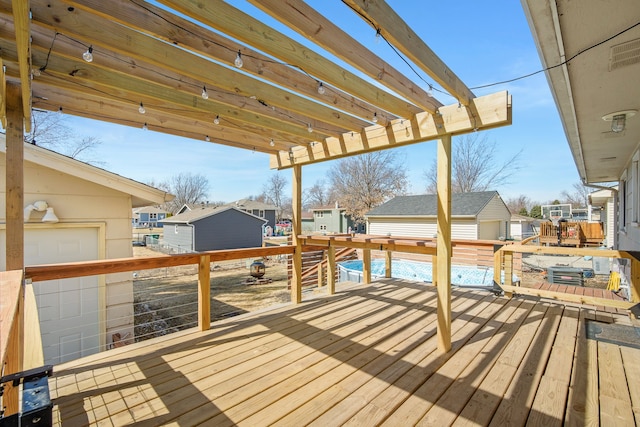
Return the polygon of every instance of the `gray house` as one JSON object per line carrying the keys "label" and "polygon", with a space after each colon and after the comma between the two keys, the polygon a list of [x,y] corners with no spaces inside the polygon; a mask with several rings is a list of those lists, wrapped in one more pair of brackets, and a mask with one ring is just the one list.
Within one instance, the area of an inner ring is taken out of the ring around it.
{"label": "gray house", "polygon": [[263,229],[266,224],[267,220],[231,206],[221,206],[217,207],[207,207],[190,210],[166,219],[163,226],[164,244],[179,252],[192,252],[253,247],[258,247],[262,245]]}
{"label": "gray house", "polygon": [[338,202],[333,206],[322,207],[312,209],[313,214],[314,230],[315,232],[326,233],[347,233],[351,231],[356,232],[365,232],[365,224],[360,224],[360,227],[356,226],[351,217],[345,214],[345,208],[338,207]]}
{"label": "gray house", "polygon": [[225,207],[235,207],[240,210],[250,213],[255,216],[267,220],[266,225],[274,228],[276,224],[276,217],[277,207],[274,205],[248,199],[240,199],[240,200],[222,205]]}
{"label": "gray house", "polygon": [[[463,240],[493,240],[509,238],[511,214],[499,195],[495,190],[485,192],[461,193],[452,195],[452,238]],[[435,236],[437,231],[436,218],[437,214],[436,195],[414,195],[412,196],[399,196],[369,211],[366,216],[369,234],[378,235],[387,235],[431,238]]]}

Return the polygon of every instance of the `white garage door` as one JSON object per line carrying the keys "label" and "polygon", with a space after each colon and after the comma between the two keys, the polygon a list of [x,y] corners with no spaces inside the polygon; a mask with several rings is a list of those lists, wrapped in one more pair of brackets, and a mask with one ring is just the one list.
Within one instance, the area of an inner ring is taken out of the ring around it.
{"label": "white garage door", "polygon": [[[45,363],[56,364],[100,351],[100,323],[99,284],[97,276],[79,278],[38,282],[33,283],[39,314]],[[57,229],[25,229],[25,265],[45,264],[98,259],[98,228],[59,228]],[[1,247],[5,247],[5,234],[3,229],[0,233]],[[6,261],[2,256],[2,270]]]}

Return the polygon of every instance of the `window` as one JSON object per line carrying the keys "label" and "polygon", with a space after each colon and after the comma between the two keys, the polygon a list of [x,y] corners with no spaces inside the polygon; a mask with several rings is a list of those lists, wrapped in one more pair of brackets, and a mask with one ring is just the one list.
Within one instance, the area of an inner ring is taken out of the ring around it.
{"label": "window", "polygon": [[174,226],[174,233],[177,234],[178,234],[178,226],[176,223]]}
{"label": "window", "polygon": [[152,220],[157,220],[157,215],[159,214],[155,213],[150,213],[149,215],[149,219]]}
{"label": "window", "polygon": [[264,210],[259,210],[259,214],[258,216],[262,218],[266,217],[265,216],[265,214]]}
{"label": "window", "polygon": [[627,198],[628,196],[627,191],[626,172],[621,178],[619,188],[619,228],[622,232],[626,230],[626,222],[627,214],[626,216],[627,202]]}
{"label": "window", "polygon": [[327,226],[325,225],[320,225],[320,227],[319,227],[321,231],[325,231],[327,230]]}
{"label": "window", "polygon": [[324,212],[322,211],[317,211],[316,213],[316,217],[321,218],[325,217],[324,216]]}

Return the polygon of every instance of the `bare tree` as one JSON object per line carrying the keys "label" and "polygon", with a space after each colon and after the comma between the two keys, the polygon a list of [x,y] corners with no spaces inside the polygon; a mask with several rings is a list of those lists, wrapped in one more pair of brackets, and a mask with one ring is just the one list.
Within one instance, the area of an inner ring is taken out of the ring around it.
{"label": "bare tree", "polygon": [[572,185],[573,192],[569,192],[565,190],[560,194],[563,199],[563,203],[568,203],[572,205],[572,208],[582,208],[588,206],[588,196],[590,192],[588,187],[587,187],[580,182],[577,182]]}
{"label": "bare tree", "polygon": [[174,199],[166,204],[165,208],[169,211],[176,213],[184,204],[193,204],[201,202],[205,200],[209,191],[209,181],[203,174],[181,173],[173,176],[168,180],[158,184],[152,183],[148,184],[157,188],[162,189],[174,195]]}
{"label": "bare tree", "polygon": [[519,213],[524,210],[524,211],[528,212],[533,203],[529,197],[521,194],[517,197],[509,198],[505,200],[505,203],[512,214]]}
{"label": "bare tree", "polygon": [[[266,202],[273,204],[277,207],[277,211],[278,219],[282,218],[284,203],[287,201],[284,190],[288,183],[286,179],[281,174],[277,173],[272,175],[263,186],[262,196]],[[290,206],[290,199],[287,199]]]}
{"label": "bare tree", "polygon": [[65,116],[51,112],[34,110],[33,115],[32,132],[25,135],[25,142],[41,146],[78,160],[95,165],[104,165],[104,162],[92,157],[92,151],[103,143],[100,139],[92,136],[79,138],[73,131],[71,127],[67,125]]}
{"label": "bare tree", "polygon": [[324,180],[318,180],[313,186],[308,189],[304,191],[303,199],[305,203],[303,203],[306,208],[315,208],[319,207],[326,206],[330,203],[329,194],[325,184]]}
{"label": "bare tree", "polygon": [[364,216],[368,211],[395,196],[405,194],[407,189],[407,177],[401,161],[398,157],[397,151],[388,150],[369,153],[341,160],[330,169],[329,174],[330,184],[340,205],[345,207],[345,213],[350,216],[357,222],[363,222]]}
{"label": "bare tree", "polygon": [[[488,137],[479,133],[465,134],[456,139],[452,149],[452,192],[461,193],[483,191],[494,189],[509,182],[511,177],[521,168],[519,161],[522,149],[503,163],[498,163],[495,159],[497,152],[496,143],[488,141]],[[437,173],[437,160],[434,161],[430,169],[424,173],[427,183],[427,193],[436,193]]]}

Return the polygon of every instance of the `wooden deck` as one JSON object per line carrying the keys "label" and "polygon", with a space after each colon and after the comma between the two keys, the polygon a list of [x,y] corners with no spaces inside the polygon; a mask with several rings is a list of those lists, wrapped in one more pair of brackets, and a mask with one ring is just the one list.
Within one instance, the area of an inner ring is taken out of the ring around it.
{"label": "wooden deck", "polygon": [[635,342],[624,343],[613,335],[587,338],[586,330],[623,329],[622,336],[634,338],[629,316],[523,298],[506,299],[480,290],[454,290],[452,301],[452,351],[443,355],[436,349],[435,322],[436,292],[430,285],[385,278],[373,284],[340,288],[336,296],[311,299],[297,306],[280,307],[217,322],[209,332],[185,331],[166,337],[124,347],[54,367],[55,375],[50,381],[54,403],[54,422],[66,426],[97,424],[149,426],[164,425],[258,426],[275,424],[284,426],[379,425],[547,425],[637,425],[640,421],[640,353],[637,330]]}

